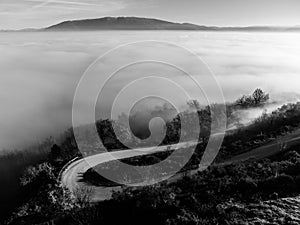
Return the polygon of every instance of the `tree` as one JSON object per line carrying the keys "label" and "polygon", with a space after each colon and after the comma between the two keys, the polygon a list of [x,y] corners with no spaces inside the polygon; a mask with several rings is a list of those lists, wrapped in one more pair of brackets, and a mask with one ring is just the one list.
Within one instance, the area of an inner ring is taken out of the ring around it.
{"label": "tree", "polygon": [[236,101],[236,105],[243,107],[252,107],[259,106],[266,103],[269,99],[269,94],[267,94],[260,89],[258,88],[251,94],[253,95],[248,96],[244,95],[241,97]]}
{"label": "tree", "polygon": [[236,105],[238,105],[244,107],[248,107],[252,105],[253,103],[252,98],[253,97],[244,95],[237,100],[236,101]]}
{"label": "tree", "polygon": [[252,96],[253,104],[256,105],[260,105],[266,103],[269,99],[269,94],[267,94],[260,89],[258,88],[253,92]]}

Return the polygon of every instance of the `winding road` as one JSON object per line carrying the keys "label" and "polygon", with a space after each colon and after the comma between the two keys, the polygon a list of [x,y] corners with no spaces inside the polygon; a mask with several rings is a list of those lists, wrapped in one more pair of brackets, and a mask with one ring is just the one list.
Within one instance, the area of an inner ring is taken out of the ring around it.
{"label": "winding road", "polygon": [[[79,181],[80,179],[80,175],[87,171],[87,170],[96,166],[103,163],[115,160],[130,158],[137,156],[148,155],[159,152],[168,151],[171,149],[186,148],[197,144],[194,142],[186,142],[173,145],[164,146],[144,148],[102,153],[73,161],[68,164],[64,169],[61,174],[61,182],[63,186],[67,188],[73,193],[77,188],[88,187],[92,187],[93,193],[91,197],[91,201],[101,201],[106,200],[111,198],[112,192],[114,190],[116,191],[121,189],[121,187],[96,187]],[[224,163],[240,162],[251,158],[261,159],[275,154],[280,152],[285,148],[300,143],[300,129],[296,131],[285,135],[269,143],[262,146],[241,154],[233,157],[225,162]],[[192,174],[197,172],[198,170],[189,172]],[[176,180],[177,175],[175,178],[171,178],[171,180]]]}
{"label": "winding road", "polygon": [[[192,142],[185,142],[183,143],[156,147],[140,148],[135,149],[118,151],[101,153],[96,155],[91,156],[79,159],[72,162],[65,167],[61,174],[61,182],[63,186],[67,188],[72,192],[76,191],[76,189],[82,187],[91,186],[85,183],[79,181],[80,179],[80,175],[87,171],[89,169],[106,162],[123,159],[130,158],[137,156],[148,155],[160,152],[178,149],[181,148],[186,148],[192,146],[194,146],[198,143]],[[98,201],[105,200],[111,197],[112,190],[120,190],[120,187],[97,187],[93,186],[92,185],[93,191],[92,201]]]}

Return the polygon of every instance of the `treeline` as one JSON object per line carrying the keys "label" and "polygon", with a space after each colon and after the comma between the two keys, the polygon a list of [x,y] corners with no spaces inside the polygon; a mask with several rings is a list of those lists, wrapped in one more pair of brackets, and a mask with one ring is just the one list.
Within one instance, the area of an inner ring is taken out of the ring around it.
{"label": "treeline", "polygon": [[[300,128],[300,103],[294,104],[287,104],[276,110],[270,114],[265,113],[260,117],[253,121],[253,123],[248,126],[240,128],[233,132],[226,135],[223,142],[219,153],[215,161],[217,162],[221,162],[234,156],[253,149],[273,140],[286,133]],[[171,151],[162,152],[146,156],[139,156],[124,160],[121,160],[125,163],[132,165],[145,166],[154,164],[166,159],[171,153]],[[119,168],[112,162],[110,162],[90,170],[85,175],[84,173],[83,181],[87,182],[91,182],[94,184],[100,185],[106,184],[106,180],[95,171],[102,170],[102,168],[111,169],[121,176],[124,171],[118,171]],[[181,170],[181,172],[197,169],[199,165],[208,141],[208,136],[204,136],[198,144],[192,157],[189,161]],[[144,178],[136,178],[138,182]],[[206,117],[209,117],[208,112]],[[173,165],[170,162],[170,167]],[[190,149],[184,149],[187,151]]]}
{"label": "treeline", "polygon": [[273,140],[278,137],[286,133],[299,129],[300,125],[300,102],[293,104],[286,104],[269,114],[263,113],[260,117],[256,119],[249,125],[245,127],[241,127],[231,134],[226,135],[221,148],[221,151],[218,157],[222,159],[227,158],[240,153],[261,145],[268,142]]}
{"label": "treeline", "polygon": [[[225,105],[217,104],[213,104],[209,106],[201,106],[197,100],[194,100],[187,103],[189,108],[170,119],[166,119],[165,134],[164,138],[161,140],[152,139],[142,140],[136,137],[133,133],[139,133],[139,136],[147,137],[149,128],[148,124],[144,124],[144,127],[134,125],[133,118],[128,118],[124,115],[120,120],[101,119],[96,122],[97,135],[93,134],[90,129],[90,125],[83,126],[75,129],[77,133],[76,137],[85,148],[84,152],[84,156],[99,153],[107,150],[112,151],[125,149],[129,148],[126,146],[135,147],[147,147],[155,145],[165,145],[178,143],[181,137],[181,141],[192,141],[207,142],[211,132],[212,127],[212,119],[218,120],[218,117],[227,119],[227,124],[235,124],[239,119],[235,111],[245,106],[243,104],[239,104],[239,100],[234,103]],[[62,155],[64,162],[82,154],[79,150],[74,135],[74,130],[70,128],[64,135],[60,144]],[[252,107],[261,106],[267,102],[269,95],[265,93],[260,89],[256,89],[250,97],[254,101],[246,107]],[[124,125],[123,120],[127,118],[135,130],[135,131],[131,133],[131,128]],[[101,140],[101,146],[97,145],[99,142],[99,136]],[[137,127],[142,130],[136,131]],[[182,123],[184,123],[185,127],[182,127]],[[213,129],[217,129],[217,127],[213,127]],[[217,126],[219,124],[213,124]]]}

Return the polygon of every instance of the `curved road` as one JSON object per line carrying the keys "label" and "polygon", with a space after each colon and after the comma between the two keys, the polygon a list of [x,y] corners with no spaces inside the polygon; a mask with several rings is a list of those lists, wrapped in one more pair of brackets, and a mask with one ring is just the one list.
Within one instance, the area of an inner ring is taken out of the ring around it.
{"label": "curved road", "polygon": [[[106,200],[110,198],[113,190],[120,190],[120,187],[100,187],[90,186],[87,184],[79,182],[80,176],[89,169],[103,163],[115,160],[129,158],[137,156],[147,155],[168,150],[188,147],[197,145],[195,142],[187,142],[183,143],[173,145],[163,146],[153,148],[153,147],[119,151],[113,152],[108,152],[102,153],[77,160],[71,163],[65,169],[62,173],[61,178],[61,182],[63,186],[68,188],[70,191],[74,192],[77,188],[86,187],[93,187],[93,193],[91,197],[91,201],[99,201]],[[283,146],[288,147],[292,145],[300,143],[300,129],[296,131],[283,136],[267,144],[255,149],[233,157],[224,163],[229,163],[243,161],[252,158],[261,159],[278,153],[284,149]],[[196,173],[198,170],[190,171],[190,174]]]}
{"label": "curved road", "polygon": [[[155,147],[142,148],[102,153],[95,155],[76,160],[68,165],[61,174],[61,182],[63,186],[67,188],[72,192],[79,188],[88,186],[89,185],[78,181],[80,180],[80,174],[82,174],[89,169],[94,167],[102,163],[108,162],[110,161],[123,159],[130,158],[137,156],[148,155],[155,153],[172,150],[175,150],[181,148],[186,148],[191,146],[195,146],[197,144],[194,142],[185,142],[182,143],[171,145]],[[110,198],[113,190],[119,190],[121,187],[97,187],[93,186],[93,192],[92,201],[99,201],[104,200]]]}

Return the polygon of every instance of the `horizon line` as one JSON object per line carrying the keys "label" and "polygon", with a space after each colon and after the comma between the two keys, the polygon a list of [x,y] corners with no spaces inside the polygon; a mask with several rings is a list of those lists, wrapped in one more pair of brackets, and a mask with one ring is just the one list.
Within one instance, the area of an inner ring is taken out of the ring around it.
{"label": "horizon line", "polygon": [[[93,20],[109,18],[115,18],[113,19],[122,18],[129,18],[144,19],[155,20],[159,20],[163,22],[168,22],[183,25],[187,24],[196,26],[209,28],[224,29],[236,29],[257,28],[267,28],[282,29],[286,28],[297,29],[300,31],[300,25],[297,24],[293,25],[253,25],[237,26],[233,25],[223,26],[211,25],[199,24],[191,22],[176,22],[165,19],[149,17],[135,16],[102,16],[104,17],[83,18],[65,20],[41,27],[28,27],[17,29],[0,29],[0,32],[27,31],[35,31],[44,30],[50,27],[58,25],[65,22],[74,22],[88,20]],[[163,30],[168,30],[166,29],[160,29]],[[110,30],[111,29],[106,29],[106,30]],[[144,29],[139,29],[142,30]]]}

